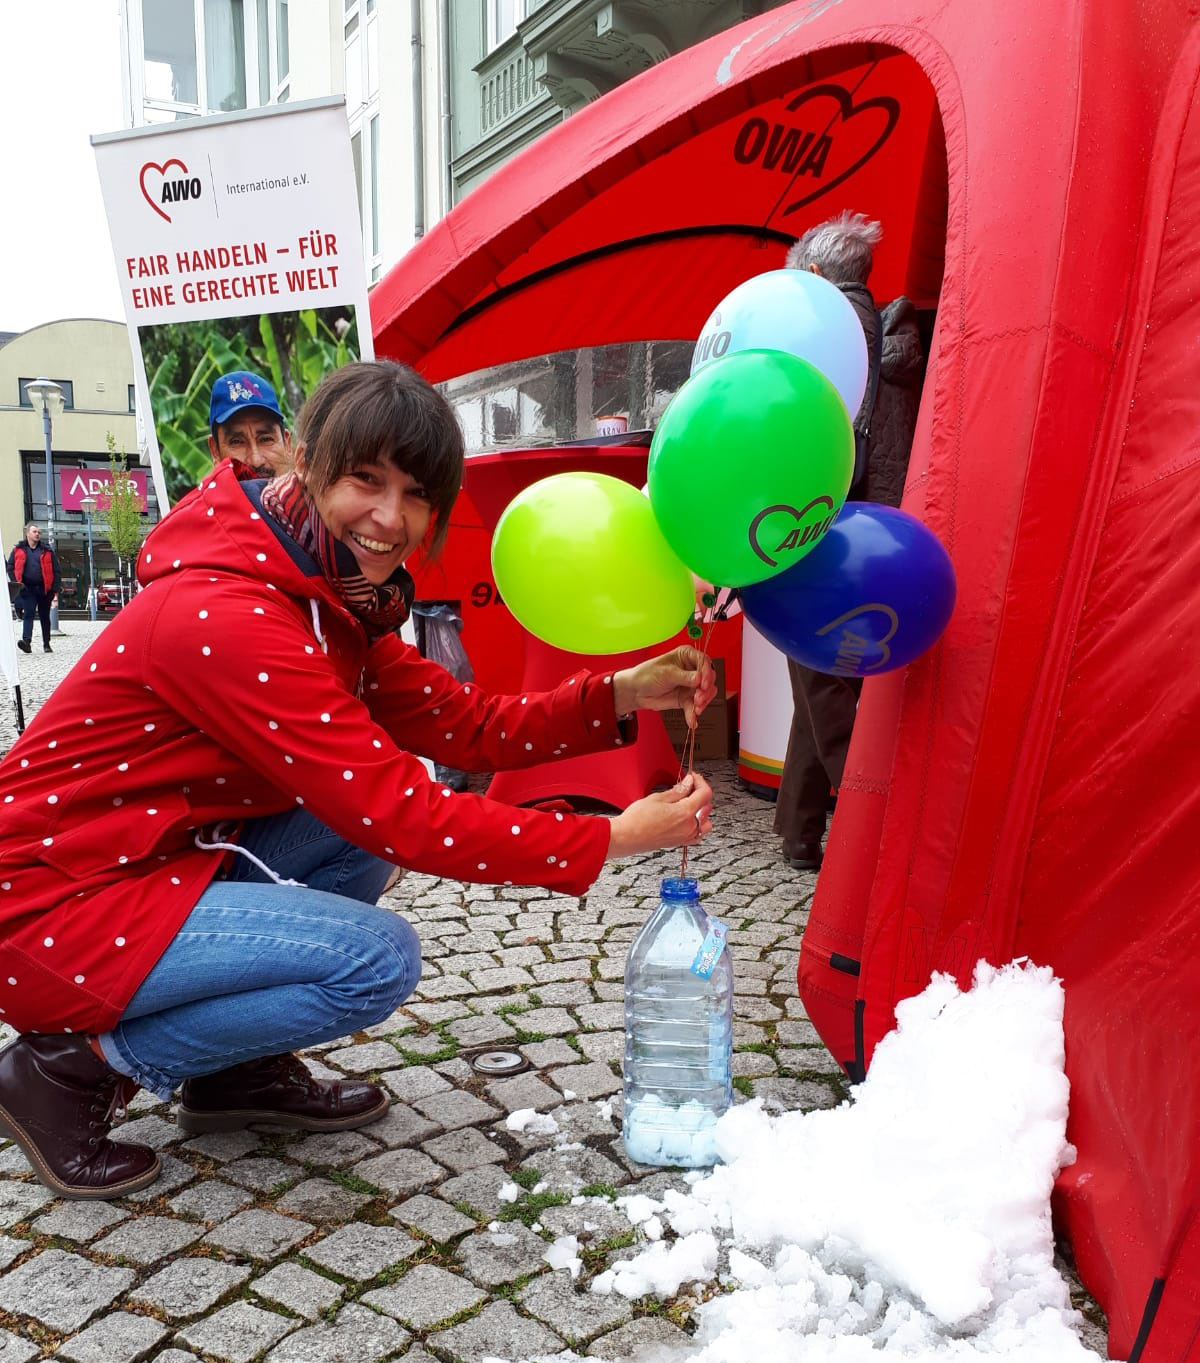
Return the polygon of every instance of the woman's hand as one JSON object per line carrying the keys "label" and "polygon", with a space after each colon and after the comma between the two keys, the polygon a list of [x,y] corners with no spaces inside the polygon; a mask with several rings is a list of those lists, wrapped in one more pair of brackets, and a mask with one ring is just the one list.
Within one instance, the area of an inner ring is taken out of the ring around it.
{"label": "woman's hand", "polygon": [[699,649],[684,644],[668,653],[617,672],[613,679],[616,712],[619,716],[637,709],[659,710],[682,709],[690,727],[694,729],[696,719],[716,696],[716,677],[710,661]]}
{"label": "woman's hand", "polygon": [[691,773],[670,790],[653,794],[633,803],[610,821],[610,844],[608,854],[609,859],[664,849],[697,845],[712,829],[711,815],[712,791],[707,781],[697,773]]}

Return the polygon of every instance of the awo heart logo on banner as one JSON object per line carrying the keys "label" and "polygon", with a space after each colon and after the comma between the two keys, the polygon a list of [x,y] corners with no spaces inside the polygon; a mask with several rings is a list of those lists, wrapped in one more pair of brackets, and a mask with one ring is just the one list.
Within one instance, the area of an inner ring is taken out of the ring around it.
{"label": "awo heart logo on banner", "polygon": [[[199,199],[201,195],[201,182],[199,178],[191,175],[186,165],[177,158],[171,158],[161,164],[149,162],[142,165],[139,175],[139,183],[142,194],[149,206],[169,224],[173,218],[164,206]],[[179,175],[169,176],[172,170],[179,171]]]}
{"label": "awo heart logo on banner", "polygon": [[754,164],[790,177],[780,197],[782,218],[795,213],[848,179],[877,154],[895,129],[900,113],[899,101],[888,95],[874,96],[855,103],[851,93],[837,84],[823,84],[803,91],[785,104],[786,118],[770,120],[758,114],[749,118],[740,126],[733,149],[734,158],[742,165]]}

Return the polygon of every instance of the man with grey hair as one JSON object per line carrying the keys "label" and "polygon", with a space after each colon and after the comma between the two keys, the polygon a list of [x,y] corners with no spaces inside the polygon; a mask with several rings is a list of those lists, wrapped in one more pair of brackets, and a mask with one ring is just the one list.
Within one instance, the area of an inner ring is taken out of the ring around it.
{"label": "man with grey hair", "polygon": [[[794,710],[773,825],[782,839],[784,860],[795,870],[818,871],[823,861],[822,843],[829,799],[841,782],[861,684],[858,679],[819,673],[788,658]],[[872,267],[874,249],[882,237],[881,225],[862,214],[846,211],[809,229],[788,251],[785,266],[818,274],[837,286],[853,306],[865,333],[869,361],[868,384],[861,407],[854,417],[855,463],[849,498],[863,499],[867,494],[867,435],[878,382],[880,359],[880,320],[866,282]]]}

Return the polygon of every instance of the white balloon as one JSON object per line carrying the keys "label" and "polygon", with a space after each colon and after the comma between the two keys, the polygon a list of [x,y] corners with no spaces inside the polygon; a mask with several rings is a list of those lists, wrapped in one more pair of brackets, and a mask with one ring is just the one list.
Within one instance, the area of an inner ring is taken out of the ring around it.
{"label": "white balloon", "polygon": [[856,311],[842,291],[823,277],[804,270],[782,269],[759,274],[741,284],[722,299],[705,324],[693,354],[691,374],[723,356],[748,349],[775,349],[793,354],[813,365],[835,385],[852,420],[858,412],[866,389],[868,368],[866,340]]}

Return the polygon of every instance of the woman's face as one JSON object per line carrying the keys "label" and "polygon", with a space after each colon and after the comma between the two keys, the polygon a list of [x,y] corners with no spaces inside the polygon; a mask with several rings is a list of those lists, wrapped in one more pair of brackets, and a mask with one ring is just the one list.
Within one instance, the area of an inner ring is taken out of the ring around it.
{"label": "woman's face", "polygon": [[[386,461],[364,463],[314,496],[315,508],[330,533],[351,550],[364,577],[374,585],[382,585],[423,541],[431,520],[432,506],[427,492],[414,477]],[[296,470],[303,481],[305,476],[304,447],[297,449]]]}

